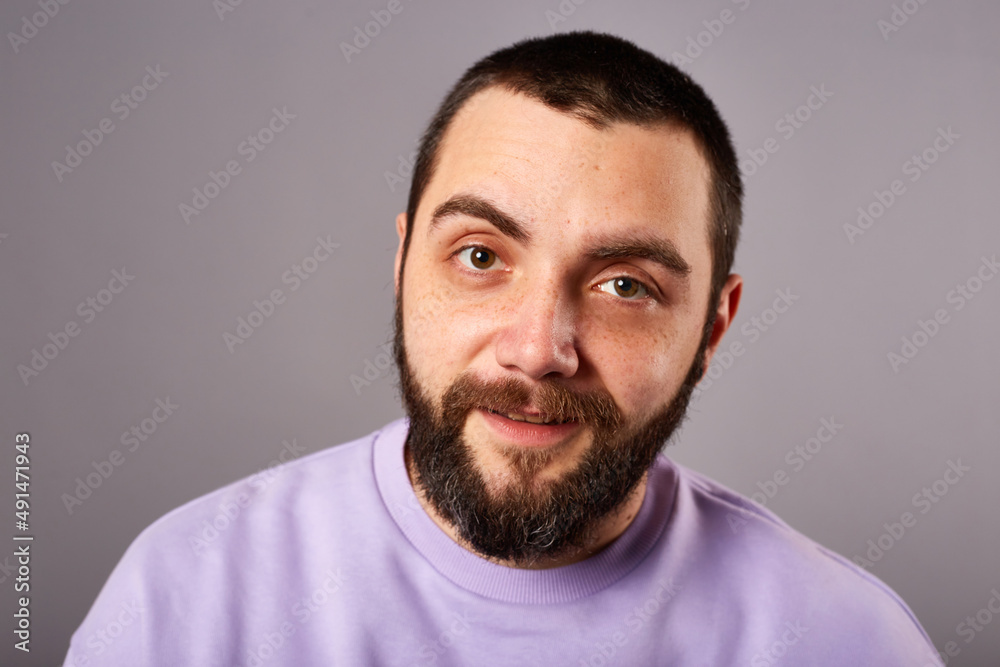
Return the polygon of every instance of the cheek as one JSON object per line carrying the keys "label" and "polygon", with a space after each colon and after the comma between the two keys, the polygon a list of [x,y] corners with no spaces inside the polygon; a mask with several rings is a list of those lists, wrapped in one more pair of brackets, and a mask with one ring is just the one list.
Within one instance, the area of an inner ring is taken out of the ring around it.
{"label": "cheek", "polygon": [[498,316],[497,308],[486,305],[471,305],[460,302],[448,288],[426,280],[412,280],[408,273],[403,280],[403,325],[408,360],[419,382],[435,395],[440,396],[461,372],[469,368],[472,360],[488,338],[493,323]]}
{"label": "cheek", "polygon": [[649,415],[670,401],[680,386],[689,368],[697,347],[697,340],[693,344],[683,331],[661,322],[661,326],[636,326],[625,317],[592,323],[583,330],[582,340],[586,341],[585,354],[597,372],[599,380],[610,393],[626,416],[632,417]]}

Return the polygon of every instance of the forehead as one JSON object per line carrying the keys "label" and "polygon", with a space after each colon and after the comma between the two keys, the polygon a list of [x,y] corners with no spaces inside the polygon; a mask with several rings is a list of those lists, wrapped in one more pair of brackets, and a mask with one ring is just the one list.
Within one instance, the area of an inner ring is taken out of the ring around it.
{"label": "forehead", "polygon": [[593,225],[611,219],[653,225],[683,222],[684,230],[707,240],[710,171],[692,131],[675,123],[661,123],[650,127],[618,122],[599,129],[571,114],[560,112],[522,94],[491,87],[477,93],[463,106],[450,125],[439,148],[436,167],[420,208],[425,218],[436,204],[463,189],[492,197],[526,219],[556,217]]}

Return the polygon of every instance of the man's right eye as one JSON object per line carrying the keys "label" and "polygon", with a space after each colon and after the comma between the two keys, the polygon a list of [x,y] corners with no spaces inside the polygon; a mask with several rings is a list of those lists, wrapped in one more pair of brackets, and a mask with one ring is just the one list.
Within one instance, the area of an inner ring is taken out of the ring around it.
{"label": "man's right eye", "polygon": [[502,263],[497,256],[495,252],[483,246],[470,246],[459,251],[457,255],[460,261],[468,267],[475,270],[482,271],[502,268]]}

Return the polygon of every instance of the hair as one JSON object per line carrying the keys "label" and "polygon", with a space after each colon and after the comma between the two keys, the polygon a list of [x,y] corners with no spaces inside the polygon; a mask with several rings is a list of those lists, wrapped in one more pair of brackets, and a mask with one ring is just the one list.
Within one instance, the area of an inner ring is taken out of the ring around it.
{"label": "hair", "polygon": [[489,87],[498,87],[533,98],[554,109],[572,115],[600,130],[618,122],[650,127],[673,122],[693,132],[710,170],[709,236],[712,259],[711,288],[705,334],[711,329],[721,290],[732,268],[742,216],[742,182],[729,131],[710,98],[698,84],[676,67],[628,41],[613,35],[584,31],[523,40],[486,56],[467,70],[448,93],[420,141],[407,206],[407,227],[403,250],[404,265],[420,200],[434,173],[442,140],[455,115],[477,93]]}

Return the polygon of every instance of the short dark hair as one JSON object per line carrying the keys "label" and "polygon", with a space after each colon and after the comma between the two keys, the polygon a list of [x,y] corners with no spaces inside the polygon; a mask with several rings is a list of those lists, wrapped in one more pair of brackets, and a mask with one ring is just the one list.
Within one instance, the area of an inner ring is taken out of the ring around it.
{"label": "short dark hair", "polygon": [[405,259],[418,206],[434,172],[442,139],[453,118],[471,97],[489,87],[498,87],[533,98],[555,109],[575,116],[597,128],[604,128],[615,121],[648,126],[672,121],[692,131],[711,170],[709,235],[712,257],[712,275],[707,328],[713,322],[719,296],[734,262],[742,214],[742,182],[730,134],[714,104],[701,87],[679,69],[623,38],[584,30],[524,40],[486,56],[468,69],[448,93],[423,135],[415,163],[407,207],[407,229],[402,252]]}

